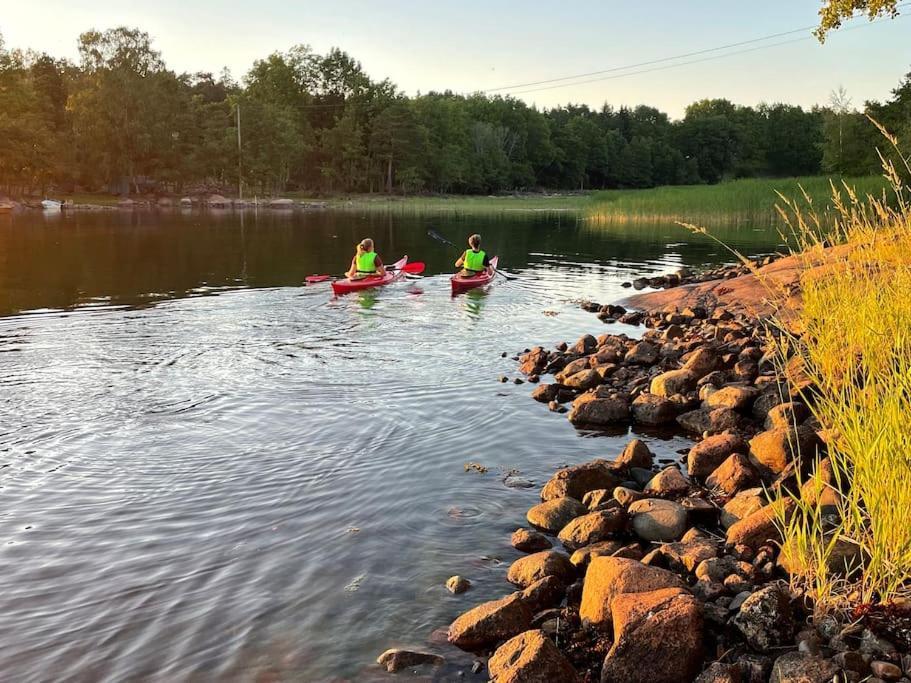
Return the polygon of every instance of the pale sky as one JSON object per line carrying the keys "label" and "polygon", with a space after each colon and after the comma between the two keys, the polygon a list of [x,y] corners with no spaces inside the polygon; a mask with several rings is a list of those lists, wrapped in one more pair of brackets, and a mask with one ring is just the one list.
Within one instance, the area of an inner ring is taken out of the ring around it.
{"label": "pale sky", "polygon": [[[422,0],[325,0],[321,2],[285,0],[75,0],[0,0],[0,30],[8,47],[32,48],[75,60],[78,33],[128,24],[149,31],[169,67],[177,71],[219,71],[226,66],[239,79],[257,59],[301,42],[321,53],[336,45],[357,58],[373,78],[389,78],[408,94],[446,89],[469,92],[628,66],[816,25],[817,0],[767,0],[761,3],[738,0],[654,0],[648,3],[578,0],[564,5],[536,0],[467,0],[445,3]],[[543,108],[571,102],[593,106],[651,104],[678,118],[691,100],[721,96],[741,104],[780,101],[808,106],[827,102],[831,90],[843,85],[856,106],[868,99],[884,99],[911,68],[911,16],[869,25],[863,18],[832,34],[824,45],[795,34],[682,60],[728,55],[717,59],[596,82],[518,94],[524,100]],[[784,45],[755,50],[751,48],[794,40]]]}

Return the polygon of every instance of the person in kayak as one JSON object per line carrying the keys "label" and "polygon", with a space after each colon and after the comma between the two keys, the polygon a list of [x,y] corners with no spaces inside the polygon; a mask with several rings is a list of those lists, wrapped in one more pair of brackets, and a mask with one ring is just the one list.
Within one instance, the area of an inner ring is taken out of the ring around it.
{"label": "person in kayak", "polygon": [[374,244],[371,238],[366,238],[357,245],[356,255],[352,258],[351,266],[346,274],[349,279],[353,280],[376,276],[383,277],[386,273],[385,268],[380,258],[374,250]]}
{"label": "person in kayak", "polygon": [[463,277],[472,277],[484,273],[490,274],[490,260],[488,256],[484,251],[480,249],[481,243],[481,238],[479,234],[472,234],[468,239],[469,248],[463,254],[455,263],[456,268],[461,268],[459,275]]}

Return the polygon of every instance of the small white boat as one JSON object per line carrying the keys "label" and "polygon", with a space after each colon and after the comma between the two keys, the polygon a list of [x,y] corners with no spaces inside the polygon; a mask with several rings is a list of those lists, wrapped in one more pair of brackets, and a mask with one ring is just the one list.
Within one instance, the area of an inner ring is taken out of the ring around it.
{"label": "small white boat", "polygon": [[54,200],[45,199],[41,202],[42,208],[46,211],[57,211],[61,210],[63,206],[63,202]]}

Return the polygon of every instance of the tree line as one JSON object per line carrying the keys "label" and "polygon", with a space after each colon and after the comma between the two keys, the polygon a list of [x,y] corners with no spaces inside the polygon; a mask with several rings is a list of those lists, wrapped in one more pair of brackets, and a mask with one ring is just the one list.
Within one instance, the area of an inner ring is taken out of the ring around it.
{"label": "tree line", "polygon": [[731,177],[808,175],[826,171],[855,176],[879,171],[880,134],[864,115],[868,113],[905,139],[911,138],[911,73],[885,103],[869,102],[858,112],[842,92],[828,105],[808,109],[781,103],[741,107],[721,98],[694,102],[679,121],[650,106],[593,109],[575,105],[539,110],[513,97],[435,92],[407,97],[389,80],[369,79],[359,62],[338,48],[321,55],[302,45],[258,59],[240,83],[225,73],[177,73],[168,69],[146,32],[122,27],[100,32],[91,30],[79,36],[77,63],[30,51],[6,50],[0,36],[0,184],[9,194],[79,189],[124,192],[184,192],[236,188],[240,177],[246,193],[269,194],[297,190],[319,193],[389,192],[488,193],[542,189],[646,188],[660,185],[712,183]]}

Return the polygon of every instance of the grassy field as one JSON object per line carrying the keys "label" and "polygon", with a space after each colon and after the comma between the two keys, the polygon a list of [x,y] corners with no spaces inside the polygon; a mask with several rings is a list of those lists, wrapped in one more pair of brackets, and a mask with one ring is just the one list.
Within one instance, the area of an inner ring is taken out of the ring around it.
{"label": "grassy field", "polygon": [[[780,202],[776,191],[788,197],[800,197],[802,187],[818,211],[824,212],[831,208],[831,189],[828,176],[813,176],[798,178],[775,179],[741,179],[713,185],[685,186],[669,186],[645,190],[612,190],[597,192],[592,195],[588,216],[596,222],[647,220],[681,220],[691,222],[703,220],[774,220],[776,216],[775,205]],[[870,193],[879,196],[888,185],[884,178],[876,176],[843,179],[863,197]]]}

